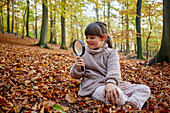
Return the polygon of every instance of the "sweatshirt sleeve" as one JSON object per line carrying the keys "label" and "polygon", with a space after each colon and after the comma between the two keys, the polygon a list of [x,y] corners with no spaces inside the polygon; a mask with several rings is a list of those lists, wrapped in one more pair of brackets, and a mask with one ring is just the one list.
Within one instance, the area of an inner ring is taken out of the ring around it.
{"label": "sweatshirt sleeve", "polygon": [[109,57],[108,55],[107,66],[107,72],[106,79],[105,83],[112,83],[116,85],[118,85],[118,82],[121,77],[121,73],[120,69],[119,58],[118,53],[114,50],[113,49],[110,53]]}
{"label": "sweatshirt sleeve", "polygon": [[71,77],[76,78],[74,79],[78,79],[82,77],[85,71],[81,71],[80,73],[79,70],[78,72],[75,62],[70,70],[70,73]]}

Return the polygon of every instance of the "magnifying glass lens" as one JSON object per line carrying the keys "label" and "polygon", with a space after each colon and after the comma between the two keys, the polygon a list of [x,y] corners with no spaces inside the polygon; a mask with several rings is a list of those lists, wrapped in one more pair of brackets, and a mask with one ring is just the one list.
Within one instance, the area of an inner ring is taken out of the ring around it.
{"label": "magnifying glass lens", "polygon": [[81,55],[83,50],[82,51],[83,47],[82,49],[82,43],[81,45],[80,41],[77,40],[75,43],[75,50],[79,57]]}
{"label": "magnifying glass lens", "polygon": [[[81,57],[85,52],[85,47],[83,41],[79,39],[75,40],[74,39],[73,46],[73,51],[76,55]],[[84,67],[82,66],[81,65],[81,70],[84,71]]]}

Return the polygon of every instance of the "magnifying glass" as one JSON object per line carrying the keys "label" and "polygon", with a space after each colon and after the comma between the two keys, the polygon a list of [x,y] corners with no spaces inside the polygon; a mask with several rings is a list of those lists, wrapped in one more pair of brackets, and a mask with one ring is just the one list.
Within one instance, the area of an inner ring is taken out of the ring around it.
{"label": "magnifying glass", "polygon": [[[85,46],[82,40],[78,39],[76,39],[75,41],[74,39],[73,46],[73,52],[74,52],[76,56],[80,56],[81,57],[85,52]],[[82,66],[81,65],[81,70],[84,71],[84,67]]]}

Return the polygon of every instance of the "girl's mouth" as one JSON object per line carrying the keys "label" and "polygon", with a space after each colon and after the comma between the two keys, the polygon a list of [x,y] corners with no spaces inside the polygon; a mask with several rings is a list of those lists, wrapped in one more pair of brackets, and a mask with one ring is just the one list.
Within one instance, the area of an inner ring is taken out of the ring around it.
{"label": "girl's mouth", "polygon": [[91,46],[94,44],[90,43],[87,45]]}

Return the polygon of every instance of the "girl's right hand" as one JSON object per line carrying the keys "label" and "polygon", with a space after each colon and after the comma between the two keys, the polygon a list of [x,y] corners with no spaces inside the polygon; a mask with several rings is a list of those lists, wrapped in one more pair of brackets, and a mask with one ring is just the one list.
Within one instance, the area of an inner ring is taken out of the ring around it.
{"label": "girl's right hand", "polygon": [[105,87],[103,93],[103,95],[105,98],[107,94],[108,101],[113,104],[114,104],[118,101],[117,100],[120,96],[120,94],[116,86],[117,85],[115,85],[112,83],[107,83]]}
{"label": "girl's right hand", "polygon": [[84,61],[82,57],[76,56],[76,62],[77,70],[80,71],[81,71],[81,66],[85,66],[85,65]]}

